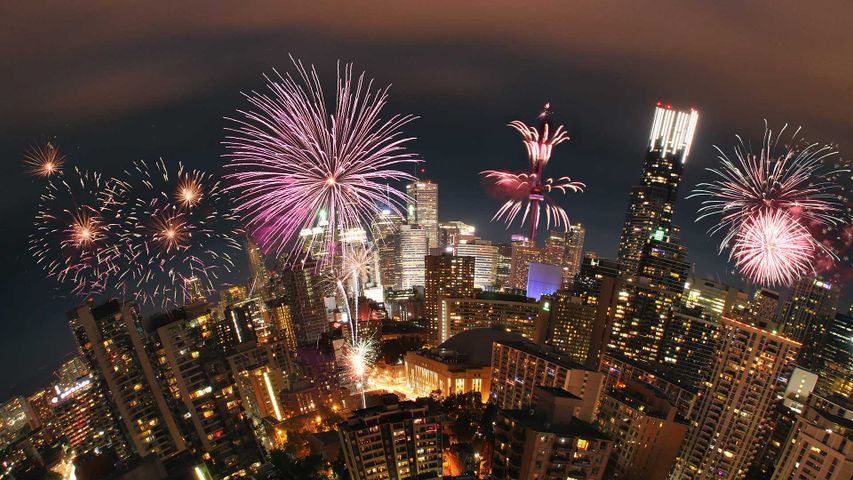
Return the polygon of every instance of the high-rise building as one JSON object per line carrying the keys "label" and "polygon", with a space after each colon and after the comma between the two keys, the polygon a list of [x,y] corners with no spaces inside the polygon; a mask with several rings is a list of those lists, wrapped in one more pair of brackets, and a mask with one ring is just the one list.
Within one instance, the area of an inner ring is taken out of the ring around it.
{"label": "high-rise building", "polygon": [[614,440],[613,452],[608,463],[608,470],[613,472],[612,478],[623,480],[665,480],[673,466],[682,443],[686,435],[688,426],[686,422],[678,417],[676,408],[661,391],[651,385],[636,381],[630,381],[624,387],[607,392],[604,397],[597,423],[604,434]]}
{"label": "high-rise building", "polygon": [[387,209],[375,215],[371,229],[372,233],[379,265],[378,264],[379,284],[386,289],[396,288],[398,281],[397,258],[396,252],[397,248],[397,235],[402,224],[402,218],[391,210]]}
{"label": "high-rise building", "polygon": [[425,272],[424,301],[431,344],[436,345],[446,338],[442,338],[440,315],[441,301],[445,298],[464,298],[473,296],[475,257],[467,256],[457,256],[449,254],[429,255],[425,257]]}
{"label": "high-rise building", "polygon": [[196,304],[152,317],[150,327],[156,335],[155,350],[161,370],[181,417],[188,425],[192,442],[199,452],[209,458],[216,470],[225,472],[238,465],[248,464],[258,459],[253,454],[251,431],[245,427],[239,400],[224,354],[217,346],[213,334],[213,318],[207,304]]}
{"label": "high-rise building", "polygon": [[474,238],[476,239],[464,240],[457,243],[454,249],[454,254],[458,256],[470,256],[475,258],[474,271],[474,286],[484,290],[490,289],[496,286],[497,278],[498,250],[498,246],[494,245],[489,241]]}
{"label": "high-rise building", "polygon": [[702,314],[714,321],[719,322],[722,316],[738,319],[744,316],[749,307],[749,301],[747,293],[734,287],[713,280],[690,277],[685,285],[682,301],[683,305],[690,309],[698,307],[702,309]]}
{"label": "high-rise building", "polygon": [[747,316],[747,323],[765,324],[778,323],[777,315],[779,308],[779,293],[765,288],[761,288],[753,294],[753,299],[750,301]]}
{"label": "high-rise building", "polygon": [[804,277],[795,284],[790,299],[786,302],[781,318],[781,329],[784,335],[803,344],[797,363],[812,371],[819,369],[820,360],[819,356],[827,333],[827,328],[835,316],[838,306],[840,290],[839,286],[810,277]]}
{"label": "high-rise building", "polygon": [[781,395],[780,383],[787,380],[800,344],[770,331],[723,317],[721,324],[720,345],[707,389],[701,399],[686,442],[670,478],[679,480],[714,479],[724,478],[737,480],[745,477],[757,450],[770,433],[765,419]]}
{"label": "high-rise building", "polygon": [[798,417],[777,463],[771,480],[845,480],[853,478],[853,405],[850,401],[840,397],[825,397],[818,395],[812,395],[804,409]]}
{"label": "high-rise building", "polygon": [[619,244],[619,262],[627,273],[636,272],[644,245],[657,231],[662,231],[668,238],[672,232],[672,220],[677,193],[683,172],[684,164],[690,152],[698,120],[698,112],[692,109],[688,111],[676,111],[671,106],[658,103],[656,107],[640,184],[631,190],[630,200]]}
{"label": "high-rise building", "polygon": [[89,375],[79,378],[71,384],[57,389],[50,401],[54,414],[54,422],[72,450],[78,455],[84,455],[98,449],[109,449],[114,451],[119,458],[127,457],[128,451],[126,442],[106,395],[93,377]]}
{"label": "high-rise building", "polygon": [[511,264],[509,282],[509,287],[523,291],[527,289],[529,267],[530,263],[538,262],[541,263],[542,259],[542,251],[533,242],[522,236],[515,235],[512,237],[511,254]]}
{"label": "high-rise building", "polygon": [[658,362],[665,328],[673,305],[677,304],[678,294],[669,290],[666,286],[657,283],[652,279],[645,277],[630,277],[618,286],[616,300],[611,309],[611,330],[608,341],[608,348],[630,358],[651,362]]}
{"label": "high-rise building", "polygon": [[245,243],[245,247],[249,269],[250,276],[249,281],[249,290],[256,294],[263,294],[269,280],[269,275],[266,267],[263,253],[256,243],[247,235]]}
{"label": "high-rise building", "polygon": [[597,306],[584,302],[584,297],[575,295],[566,290],[560,290],[549,297],[542,297],[542,308],[548,320],[547,331],[544,342],[549,345],[556,351],[565,355],[578,363],[585,364],[591,354],[592,337],[595,325]]}
{"label": "high-rise building", "polygon": [[392,395],[384,398],[381,406],[358,410],[345,422],[339,424],[338,429],[344,456],[350,477],[354,480],[394,479],[403,480],[429,480],[442,478],[443,469],[442,456],[442,436],[441,415],[431,410],[428,405],[409,401],[400,402]]}
{"label": "high-rise building", "polygon": [[644,244],[640,257],[636,275],[652,279],[656,284],[663,285],[671,292],[680,296],[683,292],[690,266],[687,260],[687,248],[669,240],[659,239],[657,234]]}
{"label": "high-rise building", "polygon": [[110,401],[134,452],[142,456],[154,454],[161,458],[168,458],[186,449],[186,443],[170,410],[152,362],[141,319],[134,304],[112,300],[98,306],[84,305],[68,313],[69,322],[76,341],[88,364],[97,383],[108,389]]}
{"label": "high-rise building", "polygon": [[427,232],[421,226],[406,225],[402,225],[398,233],[398,240],[396,252],[397,257],[398,289],[406,289],[418,286],[424,286],[424,258],[429,253]]}
{"label": "high-rise building", "polygon": [[288,303],[297,340],[299,344],[314,344],[322,334],[328,330],[328,324],[325,304],[323,300],[322,280],[311,261],[290,266],[284,269],[281,276],[286,299]]}
{"label": "high-rise building", "polygon": [[410,202],[407,207],[407,223],[411,225],[419,225],[424,231],[428,240],[428,248],[437,248],[439,244],[438,213],[438,185],[430,180],[417,180],[419,181],[406,185],[406,192]]}
{"label": "high-rise building", "polygon": [[502,409],[497,414],[495,424],[495,444],[492,460],[491,478],[502,480],[523,479],[541,479],[545,480],[570,479],[598,480],[603,479],[614,443],[595,426],[573,416],[582,400],[563,389],[555,387],[534,387],[535,402],[530,409]]}
{"label": "high-rise building", "polygon": [[583,257],[583,248],[585,236],[585,229],[580,223],[570,225],[566,231],[549,231],[545,241],[544,256],[543,260],[548,263],[562,267],[563,271],[563,284],[568,285],[572,283],[575,275],[580,271],[581,264]]}
{"label": "high-rise building", "polygon": [[499,244],[496,263],[496,279],[495,286],[498,288],[510,287],[510,281],[512,258],[512,246],[505,244]]}
{"label": "high-rise building", "polygon": [[669,377],[678,383],[697,390],[701,389],[705,382],[710,377],[720,339],[720,322],[711,318],[700,308],[691,309],[685,308],[676,308],[673,312],[665,330],[659,363],[662,370],[667,372]]}
{"label": "high-rise building", "polygon": [[490,402],[503,409],[523,409],[534,405],[534,387],[539,386],[562,389],[578,399],[570,415],[586,422],[593,422],[597,413],[604,386],[604,374],[588,369],[564,356],[543,351],[531,342],[502,341],[493,342],[492,359],[492,374],[490,396]]}
{"label": "high-rise building", "polygon": [[465,331],[477,328],[490,328],[497,327],[523,336],[530,339],[534,338],[540,308],[539,303],[524,296],[491,292],[478,292],[474,296],[464,297],[445,297],[440,300],[441,341]]}
{"label": "high-rise building", "polygon": [[452,251],[459,243],[474,241],[476,228],[461,221],[449,221],[439,223],[439,241],[438,248],[448,251]]}
{"label": "high-rise building", "polygon": [[853,398],[853,315],[838,313],[829,325],[825,342],[821,351],[818,372],[820,377],[817,388],[822,395],[829,396],[834,394],[847,398]]}
{"label": "high-rise building", "polygon": [[602,356],[608,344],[612,326],[612,319],[611,310],[618,299],[619,289],[619,265],[614,261],[592,256],[588,256],[583,259],[580,270],[575,277],[572,289],[573,294],[582,298],[584,303],[595,307],[595,314],[588,355],[585,365],[589,368],[598,368]]}

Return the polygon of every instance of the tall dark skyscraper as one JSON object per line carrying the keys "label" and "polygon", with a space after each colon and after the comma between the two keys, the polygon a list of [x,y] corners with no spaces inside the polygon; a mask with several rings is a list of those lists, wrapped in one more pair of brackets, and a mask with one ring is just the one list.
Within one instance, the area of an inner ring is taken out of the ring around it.
{"label": "tall dark skyscraper", "polygon": [[838,307],[840,289],[838,285],[834,285],[816,278],[804,277],[794,285],[791,297],[786,303],[782,313],[781,330],[784,335],[802,344],[797,364],[815,372],[819,367],[820,361],[819,356],[827,334],[827,328],[834,318]]}
{"label": "tall dark skyscraper", "polygon": [[690,152],[698,120],[698,112],[692,109],[688,111],[676,111],[671,106],[658,103],[656,107],[640,184],[631,189],[630,201],[619,245],[619,261],[627,273],[636,272],[643,248],[647,240],[657,234],[670,237],[672,230],[672,220],[678,188],[682,178],[683,166]]}
{"label": "tall dark skyscraper", "polygon": [[430,339],[436,346],[447,337],[446,332],[441,332],[443,323],[439,317],[441,313],[440,304],[442,297],[469,297],[473,296],[475,256],[457,256],[446,254],[441,255],[429,255],[425,257],[425,287],[424,291],[425,309],[428,321]]}

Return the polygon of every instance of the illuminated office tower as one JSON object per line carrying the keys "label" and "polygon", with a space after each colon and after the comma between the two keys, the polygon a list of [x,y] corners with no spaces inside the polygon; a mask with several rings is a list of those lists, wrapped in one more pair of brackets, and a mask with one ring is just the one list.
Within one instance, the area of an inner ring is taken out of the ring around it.
{"label": "illuminated office tower", "polygon": [[498,410],[494,424],[495,436],[491,473],[487,478],[503,480],[528,479],[558,480],[567,479],[603,480],[614,442],[592,424],[576,418],[573,414],[582,400],[561,388],[536,386],[534,390],[535,403],[532,408]]}
{"label": "illuminated office tower", "polygon": [[683,292],[690,266],[687,260],[687,248],[672,241],[659,229],[655,235],[644,244],[637,269],[637,275],[651,279],[657,284],[665,286],[671,293],[680,296]]}
{"label": "illuminated office tower", "polygon": [[761,288],[753,294],[753,299],[750,301],[747,316],[748,323],[758,323],[763,322],[767,324],[778,322],[777,315],[779,308],[779,293],[765,288]]}
{"label": "illuminated office tower", "polygon": [[627,273],[636,273],[644,244],[658,231],[662,231],[668,238],[672,233],[672,220],[678,188],[682,178],[684,165],[689,155],[698,120],[698,112],[692,109],[688,111],[676,111],[671,106],[658,103],[655,109],[647,151],[644,161],[640,184],[632,188],[628,207],[619,245],[619,262]]}
{"label": "illuminated office tower", "polygon": [[511,266],[508,287],[526,291],[528,280],[528,274],[530,263],[541,263],[543,255],[541,250],[535,245],[535,243],[520,235],[515,235],[512,237],[511,258]]}
{"label": "illuminated office tower", "polygon": [[406,289],[418,286],[424,286],[424,259],[428,252],[428,239],[425,231],[421,226],[403,225],[398,233],[397,253],[398,289]]}
{"label": "illuminated office tower", "polygon": [[496,281],[495,286],[498,288],[502,288],[509,287],[509,282],[511,273],[512,255],[512,246],[505,244],[499,244],[496,262]]}
{"label": "illuminated office tower", "polygon": [[399,402],[394,395],[383,397],[382,405],[355,411],[348,420],[338,425],[338,430],[344,457],[351,480],[373,480],[384,479],[411,480],[437,480],[442,478],[442,422],[440,413],[432,410],[428,404],[408,401]]}
{"label": "illuminated office tower", "polygon": [[771,480],[847,480],[853,477],[853,410],[853,405],[849,400],[839,397],[825,397],[818,395],[811,395],[803,411],[798,417],[777,464]]}
{"label": "illuminated office tower", "polygon": [[613,452],[608,463],[609,470],[615,473],[612,478],[628,480],[665,480],[673,466],[682,443],[686,435],[688,426],[684,421],[678,417],[676,408],[659,389],[646,383],[631,380],[624,387],[609,391],[603,398],[597,424],[604,434],[614,440]]}
{"label": "illuminated office tower", "polygon": [[439,223],[439,242],[438,247],[444,249],[452,249],[462,242],[469,242],[475,239],[475,227],[460,221],[450,221]]}
{"label": "illuminated office tower", "polygon": [[316,270],[313,262],[310,261],[287,267],[281,273],[285,296],[289,307],[297,341],[300,345],[309,344],[315,344],[319,337],[328,330],[328,324],[323,296],[322,280]]}
{"label": "illuminated office tower", "polygon": [[815,372],[820,366],[820,360],[819,356],[827,333],[827,328],[834,318],[838,307],[840,290],[839,286],[814,278],[804,277],[795,284],[790,298],[786,303],[781,316],[780,327],[784,335],[802,344],[797,364]]}
{"label": "illuminated office tower", "polygon": [[216,347],[213,331],[213,318],[206,304],[198,304],[151,317],[150,326],[156,336],[154,348],[165,382],[183,420],[187,423],[193,445],[199,453],[210,459],[217,470],[224,472],[233,467],[257,459],[252,454],[251,430],[245,428],[238,399],[224,354]]}
{"label": "illuminated office tower", "polygon": [[585,236],[585,229],[580,223],[569,225],[568,231],[549,231],[545,241],[544,262],[561,266],[563,269],[563,285],[570,285],[576,275],[580,270],[583,257],[583,248]]}
{"label": "illuminated office tower", "polygon": [[453,336],[465,331],[477,328],[500,328],[510,332],[516,333],[532,340],[536,332],[537,320],[540,308],[539,303],[525,296],[492,292],[478,292],[474,296],[462,297],[445,297],[440,299],[440,308],[439,312],[441,325],[440,340],[444,341]]}
{"label": "illuminated office tower", "polygon": [[825,341],[819,357],[819,365],[818,372],[820,376],[817,388],[820,393],[826,396],[835,394],[847,398],[853,398],[853,315],[838,313],[829,325]]}
{"label": "illuminated office tower", "polygon": [[75,454],[80,455],[92,452],[97,449],[112,449],[120,459],[128,455],[128,448],[121,430],[111,409],[106,395],[92,376],[87,375],[79,378],[74,382],[56,390],[50,401],[54,417],[54,423],[67,442],[69,447]]}
{"label": "illuminated office tower", "polygon": [[611,310],[611,329],[608,340],[608,348],[628,358],[653,363],[658,361],[665,328],[671,313],[671,308],[677,304],[678,295],[647,277],[631,277],[618,286],[615,300]]}
{"label": "illuminated office tower", "polygon": [[458,256],[470,256],[475,258],[474,271],[474,286],[484,290],[489,289],[495,286],[497,277],[498,247],[492,244],[490,241],[478,239],[471,239],[458,242],[454,249],[454,254]]}
{"label": "illuminated office tower", "polygon": [[543,312],[548,320],[547,331],[545,342],[558,352],[567,356],[578,363],[585,364],[591,353],[592,337],[596,319],[597,305],[585,303],[583,297],[575,295],[566,290],[559,290],[548,299],[543,297]]}
{"label": "illuminated office tower", "polygon": [[248,284],[250,290],[256,294],[261,293],[265,294],[264,291],[269,280],[269,275],[266,267],[263,253],[261,250],[249,236],[246,236],[245,247],[250,275]]}
{"label": "illuminated office tower", "polygon": [[244,404],[250,414],[254,415],[253,419],[260,423],[266,416],[271,416],[279,420],[290,417],[292,413],[286,411],[280,403],[280,395],[282,391],[292,389],[298,376],[294,360],[285,343],[280,341],[259,345],[245,345],[238,351],[233,353],[228,356],[229,367],[237,382],[238,389]]}
{"label": "illuminated office tower", "polygon": [[588,368],[598,368],[602,356],[607,348],[612,327],[612,321],[611,308],[618,299],[619,288],[619,266],[615,261],[588,256],[583,259],[580,270],[574,279],[572,290],[573,294],[582,298],[582,303],[595,307],[595,314],[590,341],[588,357],[584,363]]}
{"label": "illuminated office tower", "polygon": [[721,323],[720,344],[708,386],[701,399],[686,442],[670,478],[674,480],[717,480],[721,478],[736,480],[744,478],[757,450],[771,433],[765,419],[777,402],[782,390],[780,383],[789,377],[791,366],[801,344],[767,330],[723,317]]}
{"label": "illuminated office tower", "polygon": [[78,355],[76,355],[62,364],[54,371],[54,384],[63,390],[72,384],[75,384],[79,378],[88,375],[90,372],[88,366],[83,358]]}
{"label": "illuminated office tower", "polygon": [[676,307],[666,327],[663,339],[662,350],[658,363],[673,381],[690,389],[699,390],[710,376],[714,362],[716,350],[720,341],[720,322],[707,315],[703,309],[697,308],[693,309]]}
{"label": "illuminated office tower", "polygon": [[723,315],[729,318],[742,319],[749,307],[748,294],[744,291],[716,281],[690,277],[686,283],[682,300],[683,305],[690,309],[698,307],[702,309],[702,313],[714,321],[719,321]]}
{"label": "illuminated office tower", "polygon": [[386,209],[375,215],[371,227],[376,254],[378,257],[378,262],[379,284],[387,289],[396,287],[398,280],[396,248],[398,232],[402,223],[402,219],[400,216],[389,209]]}
{"label": "illuminated office tower", "polygon": [[554,388],[564,390],[579,400],[573,407],[572,416],[587,422],[593,422],[596,416],[604,386],[604,374],[588,369],[564,356],[542,350],[530,342],[497,340],[492,345],[492,376],[490,384],[490,402],[502,409],[524,409],[535,405],[534,391],[537,386]]}
{"label": "illuminated office tower", "polygon": [[417,225],[424,229],[428,242],[428,248],[436,248],[439,246],[438,215],[438,185],[429,180],[420,180],[406,186],[406,192],[410,202],[407,207],[407,223],[411,225]]}
{"label": "illuminated office tower", "polygon": [[425,312],[427,317],[429,338],[432,345],[437,345],[446,339],[442,334],[441,329],[440,314],[441,300],[445,298],[464,298],[473,296],[475,258],[468,256],[458,256],[447,254],[440,255],[429,255],[425,257],[425,281],[424,292]]}
{"label": "illuminated office tower", "polygon": [[161,458],[168,458],[186,449],[186,444],[170,411],[150,358],[141,318],[135,305],[112,300],[97,306],[85,305],[68,312],[69,323],[73,334],[97,382],[107,388],[117,418],[121,421],[133,451],[141,456],[154,454]]}

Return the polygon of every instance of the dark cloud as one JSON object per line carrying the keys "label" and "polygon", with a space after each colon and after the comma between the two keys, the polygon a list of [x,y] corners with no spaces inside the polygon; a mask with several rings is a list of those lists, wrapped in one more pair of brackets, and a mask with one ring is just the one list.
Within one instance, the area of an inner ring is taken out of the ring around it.
{"label": "dark cloud", "polygon": [[[711,144],[730,145],[736,133],[760,136],[764,117],[777,126],[788,122],[804,126],[809,139],[837,142],[848,151],[853,128],[848,116],[853,109],[853,35],[848,27],[853,8],[850,2],[689,2],[672,0],[653,2],[534,2],[437,0],[428,2],[277,2],[171,2],[154,6],[137,2],[8,2],[0,6],[0,153],[1,159],[0,258],[6,268],[1,278],[0,318],[4,322],[0,366],[10,380],[0,394],[18,391],[43,377],[26,372],[49,370],[73,345],[62,313],[75,304],[43,279],[25,250],[40,184],[20,175],[19,153],[33,137],[54,134],[73,164],[117,174],[133,159],[162,157],[215,171],[219,169],[224,118],[246,104],[238,92],[263,88],[262,74],[289,67],[288,52],[317,65],[322,77],[331,80],[337,60],[353,61],[381,84],[393,83],[390,110],[421,115],[410,129],[433,177],[441,184],[440,217],[470,221],[488,238],[503,240],[512,232],[488,221],[498,204],[481,190],[476,172],[488,168],[513,168],[524,162],[520,139],[504,124],[514,119],[532,120],[544,101],[550,101],[573,139],[557,149],[550,171],[587,182],[587,192],[560,200],[574,220],[588,225],[588,248],[613,256],[630,187],[638,179],[652,106],[657,99],[701,110],[698,138],[687,167],[683,193],[707,176],[702,169],[715,162]],[[729,277],[702,225],[692,224],[696,202],[681,200],[677,215],[698,274]]]}

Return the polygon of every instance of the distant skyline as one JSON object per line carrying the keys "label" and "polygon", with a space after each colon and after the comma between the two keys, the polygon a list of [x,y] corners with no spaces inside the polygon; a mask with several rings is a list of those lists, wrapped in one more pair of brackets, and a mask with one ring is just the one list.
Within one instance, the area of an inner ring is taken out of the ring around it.
{"label": "distant skyline", "polygon": [[[487,194],[477,173],[487,168],[518,169],[524,165],[525,155],[519,135],[505,125],[514,119],[532,123],[546,101],[551,103],[556,124],[565,124],[571,140],[556,148],[548,171],[551,176],[567,175],[588,185],[585,192],[556,198],[572,220],[587,228],[585,248],[614,259],[631,188],[639,179],[656,101],[699,110],[698,130],[678,196],[675,219],[696,274],[740,284],[716,249],[719,238],[707,238],[708,222],[694,224],[698,201],[684,198],[697,183],[710,178],[704,169],[716,164],[715,143],[728,152],[737,135],[760,140],[766,118],[772,128],[802,125],[807,140],[838,144],[842,156],[853,156],[853,96],[853,48],[847,23],[853,16],[853,4],[755,4],[660,2],[654,8],[632,2],[609,1],[575,5],[553,2],[491,2],[436,2],[306,3],[302,8],[273,1],[232,8],[192,1],[148,10],[141,6],[84,1],[51,6],[3,5],[0,50],[6,69],[0,77],[0,152],[2,156],[0,261],[5,268],[0,280],[0,371],[5,379],[0,398],[27,393],[44,382],[74,346],[64,313],[85,300],[62,295],[62,289],[45,278],[26,248],[37,200],[45,181],[23,174],[22,155],[27,146],[42,137],[54,138],[67,157],[66,168],[94,169],[117,176],[135,160],[163,158],[221,175],[225,118],[248,105],[239,92],[263,89],[263,74],[292,71],[288,54],[316,65],[326,86],[332,88],[336,60],[351,61],[381,85],[392,84],[388,113],[410,113],[420,116],[405,132],[418,138],[410,147],[424,158],[428,176],[439,184],[439,221],[460,220],[477,227],[477,235],[500,243],[527,229],[489,222],[501,202]],[[245,257],[238,253],[240,268],[230,281],[248,279]],[[852,294],[846,284],[840,310],[847,311]]]}

